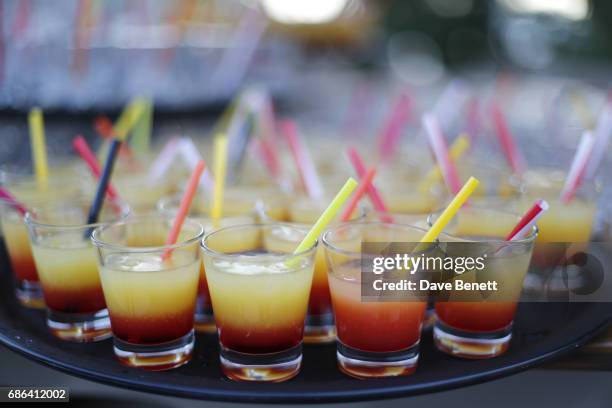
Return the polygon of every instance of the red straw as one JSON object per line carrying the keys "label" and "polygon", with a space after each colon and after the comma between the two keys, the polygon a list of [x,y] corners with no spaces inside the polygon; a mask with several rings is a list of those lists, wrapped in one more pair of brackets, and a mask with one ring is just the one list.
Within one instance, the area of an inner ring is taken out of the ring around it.
{"label": "red straw", "polygon": [[353,194],[351,199],[340,218],[342,221],[346,221],[350,220],[352,214],[357,206],[357,205],[371,184],[372,180],[376,173],[376,167],[370,167],[367,171],[365,175],[360,181],[360,183]]}
{"label": "red straw", "polygon": [[[166,241],[165,245],[172,245],[176,244],[180,231],[187,215],[191,204],[195,195],[199,182],[205,168],[205,162],[202,160],[198,162],[190,178],[185,192],[181,200],[180,205],[173,224]],[[167,259],[173,250],[169,248],[163,252],[162,259]]]}
{"label": "red straw", "polygon": [[538,218],[542,216],[544,212],[548,210],[549,206],[545,200],[539,199],[533,205],[523,216],[519,221],[512,231],[509,233],[505,239],[507,241],[512,241],[520,238],[534,226]]}
{"label": "red straw", "polygon": [[517,174],[523,174],[525,168],[524,159],[520,154],[514,138],[513,137],[510,131],[503,113],[499,107],[494,102],[490,109],[494,126],[502,148],[507,160],[513,171]]}
{"label": "red straw", "polygon": [[5,199],[9,205],[15,209],[17,211],[24,217],[27,212],[27,211],[26,207],[17,201],[12,194],[5,189],[1,187],[0,188],[0,198]]}
{"label": "red straw", "polygon": [[561,199],[562,203],[567,204],[574,198],[575,194],[585,177],[586,171],[594,149],[596,140],[594,136],[590,131],[585,131],[582,136],[575,154],[566,180],[561,193]]}
{"label": "red straw", "polygon": [[381,158],[386,159],[392,156],[396,149],[397,144],[400,138],[403,125],[407,122],[410,116],[411,99],[407,92],[401,95],[393,108],[380,136],[379,147],[379,153]]}
{"label": "red straw", "polygon": [[422,121],[428,137],[430,145],[436,160],[440,168],[446,184],[452,194],[457,194],[460,190],[462,186],[454,163],[450,156],[446,142],[440,125],[436,117],[432,113],[427,113],[423,115]]}
{"label": "red straw", "polygon": [[[108,117],[101,115],[96,118],[94,122],[94,127],[97,133],[105,139],[112,139],[115,135],[114,127],[111,121]],[[120,153],[127,158],[132,166],[134,166],[134,158],[131,150],[127,143],[123,143],[121,147]]]}
{"label": "red straw", "polygon": [[255,147],[266,167],[271,175],[275,178],[279,177],[280,170],[278,160],[275,149],[269,141],[263,137],[259,137],[261,138],[254,139]]}
{"label": "red straw", "polygon": [[[366,175],[367,171],[363,160],[355,148],[350,148],[347,150],[347,154],[352,164],[357,175],[360,179],[364,179]],[[368,186],[367,192],[372,203],[376,211],[383,213],[388,213],[388,210],[380,194],[376,188],[373,183],[369,183]]]}
{"label": "red straw", "polygon": [[303,144],[294,121],[285,120],[280,123],[280,128],[288,143],[292,154],[296,162],[301,180],[309,196],[314,199],[318,199],[322,197],[324,192],[313,162],[307,150]]}
{"label": "red straw", "polygon": [[[73,147],[88,166],[93,175],[99,180],[101,176],[102,172],[99,164],[96,157],[89,147],[87,143],[84,138],[80,135],[79,135],[73,139]],[[107,189],[107,193],[111,199],[117,199],[118,195],[116,191],[109,182]]]}

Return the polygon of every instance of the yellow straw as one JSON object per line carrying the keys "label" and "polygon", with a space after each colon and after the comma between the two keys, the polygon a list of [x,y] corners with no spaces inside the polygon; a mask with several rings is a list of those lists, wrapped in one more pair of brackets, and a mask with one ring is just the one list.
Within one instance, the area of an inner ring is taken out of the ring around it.
{"label": "yellow straw", "polygon": [[334,218],[343,205],[352,193],[358,184],[356,180],[352,178],[349,178],[326,209],[315,223],[302,241],[298,246],[294,252],[294,254],[300,253],[312,247],[317,239],[328,225]]}
{"label": "yellow straw", "polygon": [[[469,138],[467,134],[461,134],[455,141],[451,147],[449,153],[452,160],[456,162],[459,158],[460,159],[465,152],[470,146],[470,142]],[[441,180],[442,180],[442,173],[440,167],[436,164],[433,169],[426,175],[423,181],[419,186],[420,191],[424,192],[429,190],[433,184]]]}
{"label": "yellow straw", "polygon": [[132,129],[132,136],[130,142],[132,148],[134,152],[142,154],[148,153],[150,149],[153,114],[153,105],[152,100],[147,98],[148,99],[143,99],[143,109],[137,122]]}
{"label": "yellow straw", "polygon": [[223,212],[223,201],[225,178],[227,162],[227,137],[223,134],[216,136],[214,143],[214,177],[215,181],[213,193],[213,205],[211,211],[211,216],[214,228],[219,228]]}
{"label": "yellow straw", "polygon": [[476,178],[472,177],[469,179],[434,223],[420,241],[422,243],[429,243],[434,241],[444,229],[478,186],[479,182]]}
{"label": "yellow straw", "polygon": [[146,101],[142,99],[138,98],[129,103],[123,110],[114,127],[114,131],[117,138],[123,141],[138,121],[146,106]]}
{"label": "yellow straw", "polygon": [[46,189],[48,177],[48,168],[45,137],[43,117],[41,109],[37,108],[33,108],[30,112],[28,118],[30,135],[32,148],[32,152],[36,178],[40,188]]}

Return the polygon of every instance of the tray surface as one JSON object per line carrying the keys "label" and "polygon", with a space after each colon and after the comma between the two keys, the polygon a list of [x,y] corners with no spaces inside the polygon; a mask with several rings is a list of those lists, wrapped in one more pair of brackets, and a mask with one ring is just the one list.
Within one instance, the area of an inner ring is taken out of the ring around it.
{"label": "tray surface", "polygon": [[417,373],[407,377],[360,381],[343,375],[336,367],[335,346],[305,346],[302,372],[295,378],[281,384],[261,384],[232,382],[222,377],[219,366],[217,338],[212,335],[197,335],[193,361],[177,370],[162,372],[150,372],[124,367],[114,359],[111,340],[90,344],[78,344],[63,342],[50,335],[46,328],[44,312],[26,309],[19,305],[13,294],[13,283],[3,247],[0,251],[0,343],[34,360],[73,375],[108,384],[149,392],[200,399],[253,402],[326,402],[388,398],[444,390],[490,380],[521,371],[569,351],[585,342],[606,326],[612,315],[610,305],[602,303],[548,304],[541,303],[521,304],[516,318],[512,343],[509,350],[505,355],[490,360],[470,361],[451,357],[434,350],[431,332],[424,333],[421,343],[421,353]]}

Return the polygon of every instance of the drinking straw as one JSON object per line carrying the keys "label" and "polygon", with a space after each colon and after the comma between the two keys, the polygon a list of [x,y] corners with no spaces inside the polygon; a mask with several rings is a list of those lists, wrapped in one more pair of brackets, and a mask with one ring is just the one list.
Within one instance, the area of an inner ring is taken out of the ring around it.
{"label": "drinking straw", "polygon": [[[470,139],[468,135],[464,133],[459,136],[452,145],[450,149],[450,158],[454,161],[452,162],[456,162],[461,158],[464,153],[470,146]],[[428,191],[433,184],[442,179],[442,174],[439,166],[437,165],[427,173],[419,187],[420,191]]]}
{"label": "drinking straw", "polygon": [[172,137],[163,147],[158,155],[153,162],[147,176],[147,184],[153,184],[159,181],[168,170],[179,153],[180,151],[179,147],[180,147],[179,139],[176,137]]}
{"label": "drinking straw", "polygon": [[248,112],[245,119],[241,124],[237,132],[233,133],[233,137],[228,137],[228,179],[234,182],[238,175],[238,172],[243,161],[248,144],[253,135],[255,126],[255,116],[252,112]]}
{"label": "drinking straw", "polygon": [[352,214],[357,206],[358,203],[361,199],[367,190],[373,179],[376,174],[376,167],[370,167],[367,171],[365,175],[359,182],[359,184],[352,197],[342,214],[340,218],[342,221],[346,221],[350,220]]}
{"label": "drinking straw", "polygon": [[[198,149],[193,141],[190,137],[182,137],[179,141],[179,150],[181,157],[185,160],[187,165],[189,166],[191,170],[195,169],[199,161],[203,159]],[[200,180],[200,184],[206,191],[211,193],[214,189],[214,182],[207,168],[204,172]]]}
{"label": "drinking straw", "polygon": [[334,198],[315,223],[295,250],[293,254],[298,254],[312,247],[317,239],[332,220],[349,197],[358,184],[352,177],[350,177],[339,191]]}
{"label": "drinking straw", "polygon": [[8,204],[21,214],[24,217],[27,212],[27,210],[25,206],[17,201],[13,195],[7,190],[2,187],[0,187],[0,198],[6,200]]}
{"label": "drinking straw", "polygon": [[150,150],[153,115],[153,105],[152,100],[148,98],[144,98],[142,101],[143,107],[140,117],[137,121],[133,129],[133,135],[130,141],[133,150],[137,153],[148,153]]}
{"label": "drinking straw", "polygon": [[[111,143],[109,150],[97,188],[93,202],[90,208],[87,220],[87,224],[92,224],[97,222],[102,208],[105,196],[112,174],[117,155],[122,143],[121,139],[114,138]],[[86,235],[89,235],[90,231],[88,231]]]}
{"label": "drinking straw", "polygon": [[[99,180],[101,177],[102,172],[99,165],[98,161],[94,154],[90,149],[85,139],[80,135],[79,135],[73,139],[73,146],[79,155],[88,166],[93,175]],[[110,182],[107,189],[108,196],[114,199],[118,198],[118,195],[116,191],[113,187]]]}
{"label": "drinking straw", "polygon": [[46,146],[45,137],[43,117],[41,109],[37,108],[33,108],[30,112],[28,118],[34,168],[37,181],[40,188],[45,188],[47,184],[49,170],[48,169]]}
{"label": "drinking straw", "polygon": [[280,128],[288,143],[292,154],[296,163],[299,175],[309,197],[316,200],[322,198],[324,191],[313,161],[307,149],[302,142],[296,126],[293,121],[285,120],[280,123]]}
{"label": "drinking straw", "polygon": [[438,98],[433,108],[433,112],[443,126],[449,127],[455,119],[460,113],[464,104],[469,96],[469,87],[463,80],[457,79],[452,79],[446,86]]}
{"label": "drinking straw", "polygon": [[595,138],[591,131],[585,131],[582,136],[575,154],[566,179],[560,195],[561,202],[565,204],[569,203],[574,197],[577,190],[580,186],[584,178],[588,163],[592,155],[595,144]]}
{"label": "drinking straw", "polygon": [[[347,150],[347,154],[357,175],[361,179],[365,178],[366,173],[366,168],[362,158],[358,152],[355,148],[350,148]],[[373,183],[369,183],[367,191],[369,197],[376,211],[382,213],[388,213],[388,209],[383,200],[380,194],[376,188]]]}
{"label": "drinking straw", "polygon": [[493,103],[490,110],[494,126],[504,154],[512,170],[517,174],[523,174],[525,169],[525,163],[523,158],[519,151],[515,141],[510,131],[503,113],[497,104]]}
{"label": "drinking straw", "polygon": [[586,172],[586,179],[590,180],[594,178],[608,150],[608,146],[612,135],[612,102],[608,101],[602,110],[598,118],[596,127],[594,132],[595,138],[595,145],[593,149],[593,153]]}
{"label": "drinking straw", "polygon": [[396,150],[401,134],[402,129],[404,125],[410,117],[411,99],[407,92],[404,92],[398,99],[391,111],[381,133],[379,143],[379,154],[382,159],[387,159],[391,157]]}
{"label": "drinking straw", "polygon": [[424,236],[420,240],[421,243],[429,243],[434,241],[444,229],[471,195],[478,186],[480,182],[475,177],[470,177],[446,208],[440,215]]}
{"label": "drinking straw", "polygon": [[425,113],[422,118],[423,125],[426,131],[430,145],[443,177],[446,184],[452,194],[456,194],[459,192],[461,184],[455,165],[450,157],[448,149],[439,123],[436,117],[430,113]]}
{"label": "drinking straw", "polygon": [[133,130],[133,128],[141,116],[145,108],[145,104],[144,100],[140,98],[136,98],[126,106],[117,120],[113,128],[115,136],[122,141],[125,140],[129,132]]}
{"label": "drinking straw", "polygon": [[[166,240],[165,245],[172,245],[176,244],[180,232],[196,192],[200,179],[205,168],[205,163],[202,159],[196,166],[188,182],[187,186],[180,203],[178,211],[176,215],[171,229]],[[173,249],[167,248],[162,255],[162,259],[168,259]]]}
{"label": "drinking straw", "polygon": [[219,227],[220,222],[223,212],[223,200],[227,159],[227,137],[224,135],[219,135],[215,138],[214,145],[214,175],[215,181],[213,193],[213,203],[211,211],[211,217],[215,228]]}
{"label": "drinking straw", "polygon": [[260,137],[253,140],[254,146],[266,168],[272,177],[278,178],[280,174],[280,169],[279,165],[278,158],[271,143],[264,137]]}
{"label": "drinking straw", "polygon": [[538,199],[533,205],[521,218],[517,224],[510,233],[506,236],[505,241],[513,241],[522,238],[526,233],[532,229],[538,219],[549,209],[549,205],[544,199]]}

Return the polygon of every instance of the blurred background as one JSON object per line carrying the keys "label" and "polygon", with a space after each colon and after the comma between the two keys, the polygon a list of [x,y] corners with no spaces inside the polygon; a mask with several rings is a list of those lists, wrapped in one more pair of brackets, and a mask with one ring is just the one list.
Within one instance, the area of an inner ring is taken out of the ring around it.
{"label": "blurred background", "polygon": [[[281,116],[290,115],[306,128],[305,137],[375,139],[399,97],[409,95],[412,109],[403,132],[417,135],[421,114],[432,108],[451,113],[443,123],[452,137],[465,127],[477,138],[488,133],[483,121],[482,102],[493,98],[501,102],[516,136],[523,148],[528,163],[544,162],[546,148],[554,144],[563,167],[568,165],[582,130],[594,128],[612,84],[612,2],[605,0],[189,0],[138,0],[126,1],[78,0],[0,0],[0,164],[23,164],[31,162],[26,113],[34,106],[44,109],[48,149],[51,161],[73,153],[70,141],[80,132],[96,147],[103,143],[92,123],[102,113],[115,120],[125,105],[138,96],[154,102],[153,141],[181,134],[200,139],[210,135],[221,113],[245,89],[263,89]],[[538,370],[490,384],[415,399],[433,406],[487,403],[503,406],[555,404],[562,406],[610,406],[610,371],[595,371]],[[116,406],[123,399],[167,406],[196,403],[137,394],[70,378],[37,366],[0,348],[0,379],[3,384],[39,385],[54,382],[72,387],[86,401],[105,395]],[[385,404],[392,406],[405,402],[391,400]]]}

